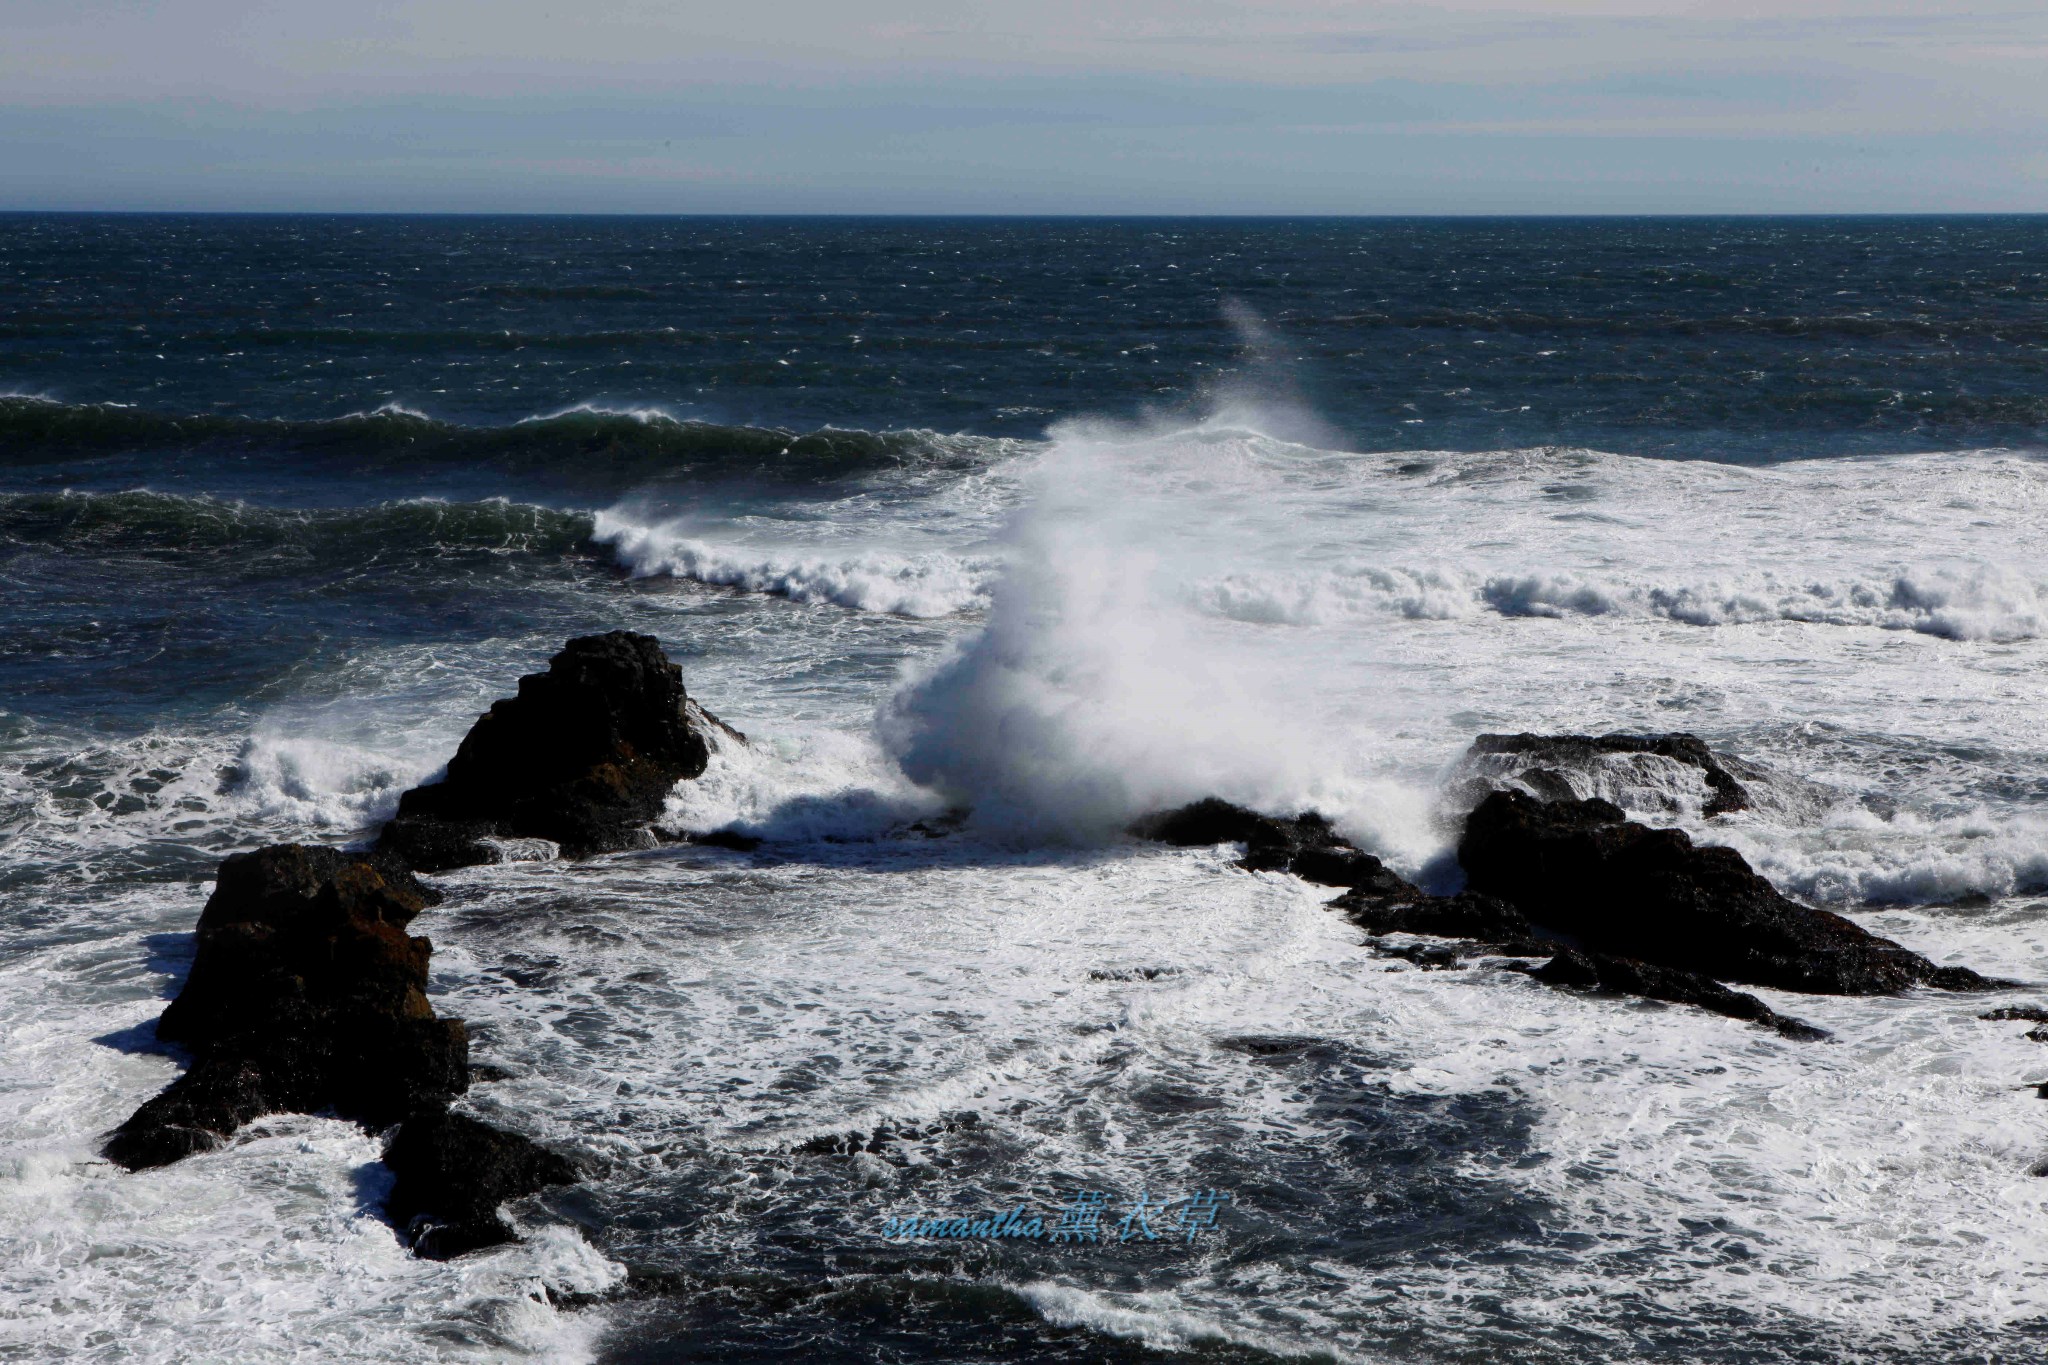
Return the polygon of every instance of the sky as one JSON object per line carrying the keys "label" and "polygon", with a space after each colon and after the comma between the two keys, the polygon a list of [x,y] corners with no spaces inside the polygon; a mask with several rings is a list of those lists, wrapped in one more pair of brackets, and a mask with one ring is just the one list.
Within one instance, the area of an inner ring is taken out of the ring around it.
{"label": "sky", "polygon": [[1429,6],[1296,0],[1058,0],[997,4],[974,0],[411,0],[0,0],[0,209],[719,213],[1620,213],[2048,211],[2048,3],[1786,0],[1761,5],[1651,0],[1454,0]]}

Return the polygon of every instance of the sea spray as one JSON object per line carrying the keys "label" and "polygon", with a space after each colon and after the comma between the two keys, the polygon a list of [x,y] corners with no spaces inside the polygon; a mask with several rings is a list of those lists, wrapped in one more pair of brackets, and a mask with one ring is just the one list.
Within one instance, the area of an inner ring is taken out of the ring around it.
{"label": "sea spray", "polygon": [[1195,432],[1144,433],[1075,423],[1058,428],[1031,481],[1030,496],[1005,529],[1005,569],[993,587],[987,624],[929,672],[911,680],[883,708],[878,732],[907,775],[974,810],[978,823],[1034,838],[1097,839],[1145,811],[1215,793],[1254,804],[1284,803],[1313,785],[1314,741],[1285,716],[1280,679],[1224,633],[1203,630],[1181,587],[1188,562],[1228,559],[1235,550],[1231,520],[1219,513],[1237,497],[1257,496],[1257,473],[1242,460],[1240,444]]}

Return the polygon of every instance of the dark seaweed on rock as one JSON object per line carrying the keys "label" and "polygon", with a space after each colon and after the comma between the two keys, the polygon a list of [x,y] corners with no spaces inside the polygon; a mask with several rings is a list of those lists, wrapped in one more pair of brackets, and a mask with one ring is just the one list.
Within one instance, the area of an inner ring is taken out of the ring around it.
{"label": "dark seaweed on rock", "polygon": [[1959,990],[1989,989],[1993,984],[1967,968],[1942,967],[1831,912],[1800,905],[1779,892],[1732,848],[1696,846],[1683,831],[1651,828],[1625,820],[1622,810],[1603,800],[1543,802],[1518,791],[1491,794],[1469,817],[1457,852],[1472,889],[1510,901],[1533,922],[1601,952],[1728,980],[1822,994],[1888,994],[1916,984]]}
{"label": "dark seaweed on rock", "polygon": [[183,990],[161,1015],[157,1036],[192,1049],[193,1066],[116,1130],[104,1148],[108,1158],[131,1169],[162,1165],[217,1145],[246,1122],[267,1113],[329,1110],[377,1125],[462,1092],[468,1085],[468,1043],[463,1021],[437,1018],[425,996],[430,941],[403,932],[413,917],[439,897],[391,860],[320,847],[277,845],[227,858],[199,921],[195,962]]}
{"label": "dark seaweed on rock", "polygon": [[571,639],[544,671],[521,678],[516,696],[498,701],[473,726],[439,782],[410,789],[401,798],[397,815],[384,829],[377,846],[418,870],[430,872],[497,860],[490,839],[510,837],[550,839],[569,857],[581,857],[650,843],[648,828],[676,781],[698,777],[708,764],[710,730],[739,737],[688,699],[679,671],[652,636],[625,631]]}

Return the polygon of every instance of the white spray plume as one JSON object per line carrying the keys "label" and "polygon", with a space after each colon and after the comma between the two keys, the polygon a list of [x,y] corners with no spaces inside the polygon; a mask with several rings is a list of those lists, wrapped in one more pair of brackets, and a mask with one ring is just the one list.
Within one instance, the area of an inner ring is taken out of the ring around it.
{"label": "white spray plume", "polygon": [[1274,812],[1318,806],[1375,847],[1419,863],[1432,840],[1413,793],[1357,776],[1364,736],[1356,711],[1337,719],[1323,705],[1314,642],[1272,635],[1202,608],[1196,585],[1239,564],[1292,555],[1303,529],[1279,487],[1319,461],[1299,440],[1323,429],[1303,406],[1280,346],[1248,309],[1225,309],[1247,352],[1247,368],[1211,393],[1211,415],[1193,426],[1133,428],[1098,422],[1061,423],[1027,485],[1027,499],[1006,525],[1002,573],[991,590],[987,624],[927,674],[907,680],[877,718],[880,739],[910,779],[971,812],[977,825],[1021,839],[1096,842],[1143,814],[1212,794]]}
{"label": "white spray plume", "polygon": [[973,810],[978,824],[1030,838],[1093,842],[1146,812],[1209,794],[1282,809],[1314,787],[1317,745],[1285,719],[1287,683],[1266,656],[1231,648],[1231,627],[1194,613],[1186,589],[1189,575],[1230,551],[1232,501],[1253,496],[1270,472],[1258,469],[1244,437],[1206,429],[1142,434],[1082,423],[1056,428],[1027,502],[1007,528],[1006,570],[994,587],[986,627],[926,676],[909,682],[882,712],[881,737],[908,777]]}

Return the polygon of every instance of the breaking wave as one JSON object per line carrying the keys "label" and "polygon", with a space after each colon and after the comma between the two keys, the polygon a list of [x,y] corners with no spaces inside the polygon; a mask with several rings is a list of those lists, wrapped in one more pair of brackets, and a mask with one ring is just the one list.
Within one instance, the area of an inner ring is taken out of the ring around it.
{"label": "breaking wave", "polygon": [[715,543],[691,536],[676,525],[640,525],[607,511],[596,516],[592,539],[610,548],[617,561],[635,577],[671,577],[785,597],[801,603],[826,603],[859,610],[922,618],[944,617],[984,606],[998,564],[993,558],[879,550],[829,554]]}
{"label": "breaking wave", "polygon": [[1778,621],[1910,631],[1953,640],[2007,642],[2048,635],[2048,583],[2000,566],[1986,564],[1962,568],[1905,569],[1866,580],[1823,581],[1788,579],[1768,573],[1690,583],[1658,583],[1563,573],[1479,575],[1458,570],[1363,567],[1311,575],[1237,574],[1200,583],[1191,591],[1195,606],[1214,615],[1258,624],[1325,625],[1358,615],[1392,615],[1411,619],[1456,620],[1486,613],[1535,618],[1608,617],[1658,618],[1706,628]]}

